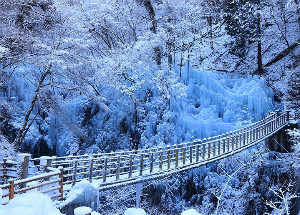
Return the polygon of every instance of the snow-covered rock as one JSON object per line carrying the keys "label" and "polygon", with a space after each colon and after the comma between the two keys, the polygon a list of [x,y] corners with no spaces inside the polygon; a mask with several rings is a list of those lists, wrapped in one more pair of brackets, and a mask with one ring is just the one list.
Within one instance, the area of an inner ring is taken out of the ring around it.
{"label": "snow-covered rock", "polygon": [[146,213],[143,209],[139,208],[130,208],[126,209],[126,210],[124,214],[125,215],[146,215]]}
{"label": "snow-covered rock", "polygon": [[15,198],[11,200],[8,204],[4,206],[0,205],[0,215],[63,215],[53,204],[49,196],[46,195],[38,192],[28,192],[30,193],[25,193],[20,195],[16,195]]}

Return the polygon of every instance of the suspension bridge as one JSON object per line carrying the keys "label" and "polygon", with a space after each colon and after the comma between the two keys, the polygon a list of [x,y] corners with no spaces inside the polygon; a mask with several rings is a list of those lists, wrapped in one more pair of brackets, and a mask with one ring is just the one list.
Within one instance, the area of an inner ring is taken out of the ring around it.
{"label": "suspension bridge", "polygon": [[74,156],[30,158],[30,154],[20,154],[18,161],[13,161],[3,158],[0,162],[0,178],[2,193],[2,204],[6,204],[10,200],[17,194],[36,189],[43,193],[47,194],[53,199],[58,199],[62,200],[64,197],[64,192],[70,190],[73,185],[85,179],[91,182],[97,180],[100,184],[100,190],[107,190],[115,188],[149,181],[163,178],[226,158],[244,150],[267,139],[278,132],[286,126],[292,121],[300,119],[299,113],[291,113],[288,111],[281,112],[277,111],[271,113],[260,121],[248,125],[242,128],[216,136],[170,146],[150,148],[130,151],[123,151],[107,153],[79,155]]}

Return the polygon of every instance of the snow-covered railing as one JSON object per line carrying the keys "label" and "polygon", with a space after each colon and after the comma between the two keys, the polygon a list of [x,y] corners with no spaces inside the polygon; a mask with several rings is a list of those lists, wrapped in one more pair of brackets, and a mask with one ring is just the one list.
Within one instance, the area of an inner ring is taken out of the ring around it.
{"label": "snow-covered railing", "polygon": [[9,200],[13,199],[15,194],[18,194],[26,192],[30,190],[37,190],[42,193],[49,194],[51,198],[59,198],[57,197],[63,198],[63,169],[64,168],[60,167],[57,169],[52,169],[52,171],[48,173],[45,173],[40,175],[18,180],[10,179],[9,179],[7,184],[1,185],[0,188],[2,191],[2,195],[0,199],[1,204],[7,204]]}
{"label": "snow-covered railing", "polygon": [[[95,180],[99,180],[101,184],[100,189],[108,189],[112,187],[124,186],[132,184],[164,177],[204,165],[224,158],[230,156],[256,144],[264,140],[278,131],[288,124],[290,120],[299,118],[299,114],[291,113],[289,111],[283,112],[276,111],[269,114],[268,116],[257,122],[240,129],[216,136],[170,146],[136,150],[84,155],[69,156],[61,157],[45,157],[30,159],[28,155],[23,155],[22,172],[22,177],[33,175],[34,178],[39,178],[46,174],[52,174],[47,172],[51,171],[60,166],[64,168],[60,171],[61,185],[61,198],[63,194],[62,185],[68,185],[63,188],[67,190],[77,182],[86,179],[90,181]],[[40,187],[45,185],[36,185]],[[24,188],[22,192],[27,191]]]}
{"label": "snow-covered railing", "polygon": [[[77,182],[86,179],[90,181],[95,180],[101,180],[103,190],[106,187],[131,183],[136,183],[142,180],[149,180],[153,177],[160,177],[200,166],[231,155],[260,142],[271,135],[275,133],[287,124],[292,118],[296,119],[300,115],[288,113],[290,111],[282,112],[277,111],[272,113],[260,121],[249,125],[243,128],[220,135],[199,140],[192,142],[179,144],[171,146],[153,148],[136,150],[96,154],[82,155],[59,157],[48,157],[47,164],[53,167],[64,166],[64,184],[73,185]],[[36,158],[31,160],[37,162],[41,158]]]}
{"label": "snow-covered railing", "polygon": [[0,163],[0,184],[2,184],[6,183],[9,178],[17,178],[17,165],[18,163],[14,161],[10,160],[6,159],[8,158],[3,158],[2,162],[1,160]]}

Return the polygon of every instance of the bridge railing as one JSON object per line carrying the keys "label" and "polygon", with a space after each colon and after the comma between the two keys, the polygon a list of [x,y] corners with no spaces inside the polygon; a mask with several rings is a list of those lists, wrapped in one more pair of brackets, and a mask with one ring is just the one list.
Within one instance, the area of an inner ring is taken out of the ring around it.
{"label": "bridge railing", "polygon": [[[78,181],[85,179],[92,181],[94,179],[99,179],[103,181],[103,184],[110,184],[117,181],[122,181],[131,180],[138,177],[152,175],[172,169],[181,169],[187,167],[192,164],[207,162],[233,153],[260,141],[267,136],[279,129],[291,119],[292,115],[287,112],[274,112],[257,123],[253,123],[243,128],[239,129],[220,135],[190,142],[170,146],[144,149],[133,151],[124,151],[98,154],[58,157],[49,158],[53,167],[64,166],[64,184],[74,184]],[[37,159],[32,159],[36,161]]]}
{"label": "bridge railing", "polygon": [[18,163],[14,161],[10,160],[6,159],[8,158],[3,158],[1,162],[0,160],[0,184],[2,184],[7,183],[8,179],[15,178],[17,178],[17,172],[18,170],[17,165]]}
{"label": "bridge railing", "polygon": [[276,111],[271,113],[266,117],[259,121],[251,124],[245,127],[216,136],[170,146],[152,148],[129,151],[123,151],[107,153],[85,155],[58,157],[45,157],[30,159],[27,157],[28,164],[23,164],[23,169],[29,168],[28,174],[23,174],[23,179],[27,177],[38,177],[48,172],[52,168],[63,167],[63,171],[61,174],[61,183],[66,184],[65,189],[68,189],[77,182],[86,179],[90,181],[95,180],[102,180],[102,186],[106,186],[136,180],[147,177],[159,177],[162,175],[175,173],[199,166],[229,156],[255,144],[263,140],[287,124],[289,120],[296,119],[298,115],[293,113]]}
{"label": "bridge railing", "polygon": [[1,196],[0,197],[0,203],[4,205],[8,203],[9,200],[13,199],[15,194],[18,194],[26,192],[30,190],[37,190],[41,192],[41,193],[48,194],[52,198],[59,198],[57,197],[63,198],[63,171],[62,167],[60,167],[57,169],[51,168],[51,172],[42,174],[40,175],[18,180],[10,179],[9,178],[8,183],[1,185],[0,188],[3,191]]}

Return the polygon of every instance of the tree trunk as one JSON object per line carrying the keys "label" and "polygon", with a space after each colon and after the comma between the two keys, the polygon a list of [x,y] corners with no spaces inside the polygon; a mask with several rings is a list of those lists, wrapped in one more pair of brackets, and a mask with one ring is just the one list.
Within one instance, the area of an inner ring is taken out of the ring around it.
{"label": "tree trunk", "polygon": [[[155,35],[157,31],[157,21],[155,19],[155,12],[151,2],[151,0],[143,0],[144,7],[145,7],[147,11],[151,21],[152,25],[150,29]],[[159,67],[161,66],[161,52],[159,47],[157,45],[155,48],[154,46],[155,60],[156,62]]]}
{"label": "tree trunk", "polygon": [[300,11],[299,0],[294,0],[294,1],[296,5],[296,9],[298,17],[297,19],[298,21],[299,29],[300,27]]}
{"label": "tree trunk", "polygon": [[[258,21],[257,25],[258,29],[258,41],[257,56],[258,70],[258,74],[261,75],[263,74],[262,58],[261,41],[261,26],[260,28],[261,21],[261,17],[259,12],[258,14],[258,18],[257,22]],[[258,2],[258,10],[260,11],[261,9],[260,4],[260,0]]]}
{"label": "tree trunk", "polygon": [[257,57],[258,63],[258,74],[261,75],[263,74],[262,60],[261,45],[261,41],[259,38],[258,43]]}
{"label": "tree trunk", "polygon": [[31,104],[28,110],[27,111],[22,128],[19,131],[18,135],[15,139],[13,145],[18,147],[20,146],[23,135],[26,135],[25,131],[28,131],[28,129],[26,128],[29,121],[29,118],[32,112],[36,102],[38,98],[39,93],[45,79],[50,72],[52,66],[50,65],[47,70],[43,73],[41,77],[37,87],[36,86],[35,94],[31,102]]}
{"label": "tree trunk", "polygon": [[277,62],[286,56],[294,49],[300,44],[300,38],[299,40],[295,42],[290,46],[282,51],[277,55],[270,61],[266,64],[263,66],[267,67]]}

